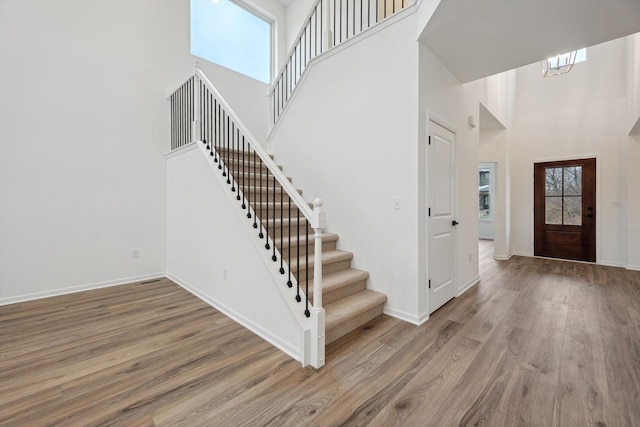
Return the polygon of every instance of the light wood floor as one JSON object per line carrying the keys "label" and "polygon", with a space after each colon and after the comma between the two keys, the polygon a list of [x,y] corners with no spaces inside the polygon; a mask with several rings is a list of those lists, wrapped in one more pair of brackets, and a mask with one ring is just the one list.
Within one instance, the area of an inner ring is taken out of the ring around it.
{"label": "light wood floor", "polygon": [[594,265],[518,257],[494,262],[488,242],[481,242],[481,283],[433,314],[420,328],[384,315],[327,347],[327,365],[319,371],[305,368],[168,280],[122,286],[0,307],[0,426],[90,425],[161,426],[313,425],[430,426],[478,425],[493,426],[640,426],[640,273]]}

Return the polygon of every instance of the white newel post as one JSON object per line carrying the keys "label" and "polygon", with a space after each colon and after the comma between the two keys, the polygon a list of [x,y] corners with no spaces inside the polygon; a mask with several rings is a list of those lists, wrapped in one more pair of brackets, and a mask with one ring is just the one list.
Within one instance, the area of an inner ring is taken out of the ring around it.
{"label": "white newel post", "polygon": [[[267,95],[268,99],[269,109],[268,132],[268,134],[272,131],[275,125],[276,118],[276,114],[274,102],[274,98],[275,86],[273,90],[273,92],[270,88]],[[267,148],[269,147],[264,147]]]}
{"label": "white newel post", "polygon": [[311,363],[316,369],[322,367],[325,363],[325,312],[322,306],[322,239],[323,231],[326,226],[326,214],[322,207],[323,203],[322,199],[316,198],[313,204],[312,227],[314,231],[315,242],[314,247],[314,281],[313,306],[311,310],[311,349],[310,353]]}
{"label": "white newel post", "polygon": [[193,100],[194,104],[193,108],[194,114],[194,118],[192,124],[192,141],[201,141],[202,136],[200,134],[200,121],[201,117],[200,108],[200,85],[201,83],[197,74],[199,62],[195,59],[193,68],[194,82],[194,95]]}
{"label": "white newel post", "polygon": [[324,49],[321,50],[324,52],[332,47],[333,39],[332,41],[333,34],[331,24],[331,8],[330,10],[331,0],[320,0],[324,2],[323,7],[324,13],[325,29],[323,36],[323,43]]}

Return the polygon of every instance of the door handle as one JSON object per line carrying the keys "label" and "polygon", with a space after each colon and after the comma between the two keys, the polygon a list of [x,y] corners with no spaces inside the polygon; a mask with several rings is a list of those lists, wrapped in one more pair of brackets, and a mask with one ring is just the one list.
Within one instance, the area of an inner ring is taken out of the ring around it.
{"label": "door handle", "polygon": [[460,223],[455,220],[452,220],[452,226],[455,226],[459,224]]}
{"label": "door handle", "polygon": [[592,218],[594,217],[594,215],[590,213],[586,215],[585,216],[585,217]]}

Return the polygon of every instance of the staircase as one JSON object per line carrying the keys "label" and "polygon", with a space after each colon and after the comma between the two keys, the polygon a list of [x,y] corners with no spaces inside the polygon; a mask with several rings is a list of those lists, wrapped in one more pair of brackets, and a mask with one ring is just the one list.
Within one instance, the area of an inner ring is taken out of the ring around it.
{"label": "staircase", "polygon": [[[224,148],[219,148],[218,153],[238,187],[242,188],[248,203],[254,210],[266,232],[273,241],[282,258],[288,265],[303,290],[308,284],[308,298],[312,303],[314,295],[313,286],[314,264],[313,256],[314,248],[314,232],[304,217],[298,215],[295,207],[289,208],[289,198],[261,160],[250,152]],[[387,299],[386,295],[365,288],[370,273],[350,267],[353,253],[337,248],[339,235],[331,233],[324,233],[322,238],[323,306],[325,310],[325,344],[329,344],[383,313],[384,305]],[[302,262],[308,250],[309,256],[308,262]]]}

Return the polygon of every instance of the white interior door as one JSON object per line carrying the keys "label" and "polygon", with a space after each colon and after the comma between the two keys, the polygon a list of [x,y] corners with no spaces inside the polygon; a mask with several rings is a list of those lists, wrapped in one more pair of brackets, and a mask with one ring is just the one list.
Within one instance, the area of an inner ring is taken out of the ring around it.
{"label": "white interior door", "polygon": [[455,271],[455,231],[454,201],[455,177],[454,150],[455,134],[430,120],[427,152],[428,180],[428,207],[428,258],[429,314],[436,310],[456,295]]}

